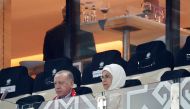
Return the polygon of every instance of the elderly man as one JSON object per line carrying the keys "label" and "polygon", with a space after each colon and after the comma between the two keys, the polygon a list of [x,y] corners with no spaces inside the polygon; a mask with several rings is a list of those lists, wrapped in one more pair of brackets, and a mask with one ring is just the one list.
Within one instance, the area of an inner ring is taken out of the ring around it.
{"label": "elderly man", "polygon": [[67,70],[62,70],[58,72],[57,72],[54,78],[54,82],[55,90],[57,95],[54,99],[54,100],[57,99],[68,98],[74,96],[76,96],[76,93],[74,89],[73,90],[74,80],[73,74],[69,71]]}

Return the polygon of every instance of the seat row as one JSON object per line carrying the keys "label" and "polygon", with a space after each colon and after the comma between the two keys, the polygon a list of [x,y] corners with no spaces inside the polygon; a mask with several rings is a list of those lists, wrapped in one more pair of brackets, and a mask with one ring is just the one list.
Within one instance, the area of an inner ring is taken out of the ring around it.
{"label": "seat row", "polygon": [[[112,63],[116,63],[121,65],[124,69],[126,73],[127,78],[127,82],[128,81],[132,79],[141,80],[139,81],[143,84],[147,84],[175,78],[180,77],[184,77],[189,75],[190,67],[190,35],[186,40],[185,46],[181,48],[176,57],[174,57],[172,53],[167,50],[166,47],[165,43],[161,41],[153,41],[141,44],[137,46],[135,52],[131,57],[128,62],[124,61],[121,57],[121,55],[119,51],[113,50],[103,52],[95,54],[92,58],[92,62],[85,68],[84,67],[82,78],[82,84],[83,86],[87,86],[92,88],[93,92],[98,92],[103,90],[101,83],[100,74],[101,76],[101,71],[105,65]],[[136,81],[136,83],[140,83],[138,82]]]}
{"label": "seat row", "polygon": [[[85,94],[93,92],[94,93],[104,91],[102,86],[100,77],[101,75],[101,71],[105,65],[111,64],[113,63],[121,65],[124,69],[126,73],[127,78],[126,83],[124,87],[128,87],[143,84],[147,84],[157,82],[164,80],[172,79],[176,78],[189,76],[190,66],[189,68],[190,62],[190,37],[188,37],[184,46],[178,53],[177,57],[174,57],[171,52],[166,49],[166,45],[161,41],[154,41],[142,44],[137,46],[134,54],[133,54],[128,62],[123,59],[120,52],[116,50],[111,50],[97,53],[92,57],[92,61],[84,68],[82,73],[75,67],[73,66],[73,62],[68,58],[64,58],[48,61],[45,62],[44,68],[44,72],[39,74],[33,81],[28,75],[26,67],[21,66],[2,69],[0,73],[0,87],[4,87],[14,85],[16,86],[16,92],[7,94],[7,98],[17,97],[24,94],[31,94],[35,95],[36,94],[43,95],[46,100],[51,100],[55,95],[53,80],[54,76],[58,71],[63,70],[70,70],[73,72],[76,91],[81,94]],[[186,70],[180,70],[184,68]]]}

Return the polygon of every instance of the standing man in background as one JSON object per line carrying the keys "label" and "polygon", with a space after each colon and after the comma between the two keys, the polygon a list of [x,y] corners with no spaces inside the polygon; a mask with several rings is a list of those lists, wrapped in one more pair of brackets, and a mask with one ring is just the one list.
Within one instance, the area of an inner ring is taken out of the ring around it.
{"label": "standing man in background", "polygon": [[[85,58],[90,57],[96,53],[95,44],[94,38],[92,33],[81,30],[80,31],[80,19],[77,20],[79,24],[79,25],[75,25],[73,24],[72,26],[77,28],[77,30],[71,31],[69,30],[68,23],[70,23],[68,19],[72,17],[66,17],[66,7],[62,9],[62,15],[64,20],[58,25],[51,29],[47,31],[45,36],[43,48],[43,56],[44,54],[43,60],[46,61],[64,57],[67,57],[73,59],[71,60]],[[70,56],[67,56],[70,50],[75,51],[71,53]],[[73,36],[73,33],[76,33],[76,36]],[[68,44],[70,44],[70,47],[67,47]],[[67,6],[70,8],[73,8],[71,7]],[[71,13],[70,10],[69,13]],[[73,39],[75,40],[70,40]],[[77,13],[76,15],[78,15]],[[73,38],[70,38],[71,37]]]}

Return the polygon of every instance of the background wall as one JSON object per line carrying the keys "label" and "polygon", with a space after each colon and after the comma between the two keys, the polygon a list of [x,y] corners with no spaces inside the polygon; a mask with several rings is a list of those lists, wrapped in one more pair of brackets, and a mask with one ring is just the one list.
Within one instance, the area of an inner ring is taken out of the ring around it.
{"label": "background wall", "polygon": [[4,67],[3,66],[3,22],[4,24],[3,19],[3,0],[0,0],[0,68]]}
{"label": "background wall", "polygon": [[[4,0],[6,3],[6,8],[4,19],[5,17],[5,31],[8,31],[3,35],[6,35],[4,41],[6,49],[5,48],[4,56],[5,64],[10,65],[10,59],[12,59],[29,56],[34,55],[42,54],[43,42],[46,31],[59,24],[62,20],[61,12],[61,8],[65,6],[65,0]],[[141,4],[142,0],[120,0],[118,3],[118,0],[110,0],[112,4],[108,14],[108,17],[118,14],[118,15],[122,15],[127,8],[131,12],[137,13],[142,11]],[[122,41],[122,32],[117,32],[109,31],[107,32],[103,31],[101,32],[94,32],[95,40],[96,44],[100,44],[118,41]],[[190,27],[190,9],[187,4],[190,4],[190,0],[181,0],[181,27]],[[149,41],[155,39],[150,35],[154,33],[148,33],[149,30],[142,30],[147,34],[142,34],[142,31],[132,32],[131,35],[131,42],[133,45],[137,45],[145,41]],[[0,25],[0,65],[1,67],[3,62],[2,57],[3,48],[2,44],[3,40],[2,39],[3,33],[1,32],[3,29],[2,25]],[[2,24],[2,4],[3,0],[0,0],[0,24]],[[165,0],[159,0],[159,3],[161,6],[165,6]],[[88,1],[92,1],[98,4],[99,0],[85,0]],[[164,35],[160,35],[153,34],[158,38]],[[97,12],[101,14],[98,7]],[[110,37],[104,37],[108,35]],[[80,1],[86,1],[82,0]]]}
{"label": "background wall", "polygon": [[[12,51],[12,58],[16,58],[20,57],[33,55],[42,53],[42,47],[44,36],[47,30],[53,27],[58,24],[62,21],[61,12],[61,8],[66,5],[65,4],[65,0],[12,0]],[[124,13],[125,9],[127,9],[131,12],[137,12],[142,11],[141,6],[141,4],[142,0],[120,0],[118,3],[118,0],[110,0],[111,2],[111,7],[109,11],[108,17],[110,16],[117,15],[115,14],[121,15]],[[181,27],[186,27],[190,26],[190,21],[187,19],[190,19],[190,9],[188,8],[188,4],[190,4],[190,0],[181,0]],[[112,39],[115,41],[116,40],[121,40],[121,35],[116,36],[112,35],[109,36],[113,38],[107,38],[101,36],[102,32],[101,34],[95,33],[96,35],[95,39],[97,43],[104,42],[108,42]],[[139,36],[143,34],[133,33],[132,34],[135,39],[132,39],[132,43],[141,42],[137,40],[140,40]],[[167,0],[159,0],[159,3],[161,6],[165,6],[165,1]],[[92,1],[99,5],[99,0],[81,0],[81,2],[84,1]],[[100,13],[99,9],[97,7],[97,12]]]}
{"label": "background wall", "polygon": [[12,49],[12,58],[16,58],[20,57],[29,56],[42,53],[43,41],[46,31],[58,24],[62,21],[61,13],[61,9],[65,4],[64,0],[12,0]]}
{"label": "background wall", "polygon": [[6,67],[10,66],[11,52],[11,24],[10,26],[11,22],[11,0],[0,0],[0,69],[4,67]]}

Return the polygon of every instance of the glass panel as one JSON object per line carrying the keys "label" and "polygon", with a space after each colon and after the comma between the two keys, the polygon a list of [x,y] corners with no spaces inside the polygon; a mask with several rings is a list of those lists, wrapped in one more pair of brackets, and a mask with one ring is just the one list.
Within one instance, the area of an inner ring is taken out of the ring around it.
{"label": "glass panel", "polygon": [[[35,102],[31,104],[26,104],[21,107],[18,108],[23,109],[25,109],[34,107],[37,109],[36,107],[39,107],[39,109],[71,109],[69,108],[78,109],[130,109],[179,109],[179,93],[180,95],[180,102],[182,109],[189,109],[190,105],[189,94],[189,88],[190,78],[185,78],[181,79],[180,87],[181,87],[180,91],[176,90],[179,89],[179,83],[177,83],[177,84],[172,81],[165,81],[152,84],[138,86],[126,88],[99,93],[83,95],[74,97],[67,99],[63,99],[46,101],[42,103],[37,103]],[[10,108],[8,109],[16,109],[16,105],[13,103],[9,102],[5,101],[1,101],[0,103],[0,107],[9,106]]]}
{"label": "glass panel", "polygon": [[16,109],[17,107],[18,106],[14,103],[13,103],[6,101],[0,101],[0,109]]}
{"label": "glass panel", "polygon": [[[66,109],[70,108],[79,109],[102,109],[99,107],[103,106],[107,109],[171,109],[189,109],[190,107],[190,97],[189,99],[190,93],[190,77],[186,77],[188,78],[181,78],[180,80],[180,84],[177,82],[169,81],[165,81],[152,84],[138,86],[126,88],[98,93],[84,95],[73,97],[69,99],[62,99],[56,100],[46,101],[42,103],[35,102],[31,104],[27,104],[20,106],[22,107],[17,107],[17,106],[13,100],[19,100],[14,98],[7,99],[0,101],[0,108],[5,109],[25,109],[34,107],[37,109],[36,107],[39,107],[39,109]],[[180,108],[179,106],[180,103]]]}
{"label": "glass panel", "polygon": [[108,105],[107,103],[108,109],[169,109],[171,104],[171,99],[170,94],[172,81],[166,81],[164,82],[156,83],[147,85],[143,85],[129,88],[118,90],[112,91],[107,93],[108,97]]}
{"label": "glass panel", "polygon": [[11,39],[11,66],[17,66],[19,65],[19,61],[30,60],[42,60],[43,58],[43,46],[45,35],[48,30],[52,30],[55,27],[59,25],[63,21],[62,10],[62,9],[65,5],[66,0],[54,0],[56,1],[48,0],[31,0],[27,1],[23,0],[12,0],[11,3]]}
{"label": "glass panel", "polygon": [[190,107],[190,78],[188,77],[186,78],[181,78],[180,81],[180,105],[181,109],[189,109]]}
{"label": "glass panel", "polygon": [[[147,85],[136,86],[134,87],[126,88],[98,93],[91,95],[91,94],[75,97],[68,99],[61,99],[52,101],[48,101],[41,104],[40,109],[46,108],[47,109],[75,108],[80,109],[129,109],[170,109],[171,103],[171,90],[173,82],[171,81],[163,81],[165,82],[161,82]],[[104,106],[104,108],[102,107],[100,106]]]}
{"label": "glass panel", "polygon": [[43,108],[48,109],[72,109],[70,108],[75,109],[96,109],[96,105],[97,105],[96,101],[92,95],[90,94],[86,95],[83,95],[74,97],[67,99],[60,99],[52,101],[49,101],[42,103],[40,107],[38,108],[41,109],[45,109]]}
{"label": "glass panel", "polygon": [[180,3],[180,20],[181,34],[180,41],[180,45],[182,48],[184,44],[185,44],[187,36],[189,36],[190,34],[190,19],[189,21],[190,17],[190,7],[188,5],[190,2],[189,0],[181,0]]}
{"label": "glass panel", "polygon": [[130,49],[131,49],[131,53],[132,51],[137,45],[154,40],[161,40],[165,42],[165,17],[166,11],[165,7],[166,1],[164,0],[142,0],[142,2],[139,2],[139,0],[103,0],[81,0],[81,4],[80,2],[81,8],[81,29],[87,31],[92,32],[94,36],[96,47],[96,51],[99,52],[107,50],[114,49],[118,50],[123,53],[124,57],[126,56],[127,58],[131,57],[126,53],[125,52]]}

